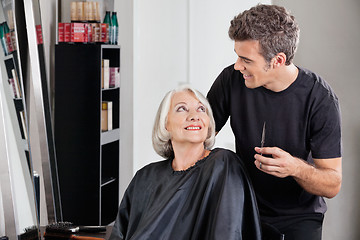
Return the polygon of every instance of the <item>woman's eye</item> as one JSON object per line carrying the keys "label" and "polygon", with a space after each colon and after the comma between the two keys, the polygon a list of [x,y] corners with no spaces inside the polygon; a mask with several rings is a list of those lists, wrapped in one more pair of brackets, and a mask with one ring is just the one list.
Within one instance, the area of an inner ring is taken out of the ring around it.
{"label": "woman's eye", "polygon": [[206,108],[204,106],[200,106],[198,109],[200,110],[198,111],[205,112],[206,112]]}
{"label": "woman's eye", "polygon": [[183,106],[181,106],[177,108],[177,112],[182,112],[188,110]]}

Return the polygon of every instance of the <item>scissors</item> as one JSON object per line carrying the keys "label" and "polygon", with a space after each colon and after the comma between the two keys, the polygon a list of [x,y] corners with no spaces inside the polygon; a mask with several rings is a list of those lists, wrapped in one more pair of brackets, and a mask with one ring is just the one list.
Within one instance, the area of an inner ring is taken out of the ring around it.
{"label": "scissors", "polygon": [[[265,139],[266,123],[266,122],[264,122],[262,131],[261,144],[261,148],[263,148],[264,147]],[[263,153],[259,154],[262,155],[262,154]]]}
{"label": "scissors", "polygon": [[[261,142],[261,148],[262,148],[264,147],[265,139],[266,123],[267,122],[264,122],[262,131]],[[260,161],[259,167],[260,169],[262,168],[262,164]],[[261,157],[263,155],[262,152],[260,153]]]}

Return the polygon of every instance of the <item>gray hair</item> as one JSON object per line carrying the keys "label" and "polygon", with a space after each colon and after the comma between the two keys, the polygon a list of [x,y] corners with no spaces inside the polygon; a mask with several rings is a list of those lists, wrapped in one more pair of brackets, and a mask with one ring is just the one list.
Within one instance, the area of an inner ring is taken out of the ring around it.
{"label": "gray hair", "polygon": [[170,134],[166,129],[167,119],[173,95],[178,92],[183,92],[188,91],[193,93],[199,101],[203,104],[206,109],[206,112],[210,119],[210,122],[208,130],[208,135],[204,143],[204,148],[210,150],[214,144],[215,140],[215,123],[210,105],[208,101],[203,94],[188,85],[182,85],[175,89],[168,92],[163,99],[158,109],[155,120],[153,128],[152,137],[152,142],[154,150],[161,156],[165,158],[169,158],[174,157],[174,154],[171,142],[171,138]]}

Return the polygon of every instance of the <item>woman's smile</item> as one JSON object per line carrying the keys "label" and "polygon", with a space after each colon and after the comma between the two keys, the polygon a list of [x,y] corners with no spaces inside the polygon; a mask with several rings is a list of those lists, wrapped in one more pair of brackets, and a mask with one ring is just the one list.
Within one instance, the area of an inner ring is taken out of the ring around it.
{"label": "woman's smile", "polygon": [[166,126],[167,131],[171,134],[171,141],[174,145],[174,143],[199,143],[203,144],[206,139],[208,135],[208,131],[210,119],[204,106],[196,97],[192,92],[184,91],[186,92],[179,92],[174,94],[172,98],[168,116]]}

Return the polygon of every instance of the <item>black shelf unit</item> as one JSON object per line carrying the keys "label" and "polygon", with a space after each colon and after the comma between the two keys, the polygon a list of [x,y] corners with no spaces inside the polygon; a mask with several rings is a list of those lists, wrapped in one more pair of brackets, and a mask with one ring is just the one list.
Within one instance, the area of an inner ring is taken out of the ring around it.
{"label": "black shelf unit", "polygon": [[[115,220],[119,202],[119,180],[120,110],[120,87],[111,88],[105,90],[101,88],[102,64],[102,59],[110,59],[110,67],[120,67],[120,47],[112,45],[78,44],[61,44],[55,46],[55,96],[54,121],[55,145],[63,216],[63,220],[72,222],[78,225],[106,225]],[[113,101],[113,130],[101,132],[101,107],[102,101]]]}

